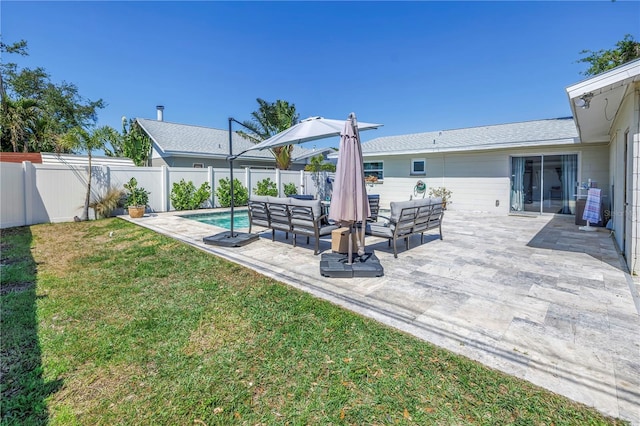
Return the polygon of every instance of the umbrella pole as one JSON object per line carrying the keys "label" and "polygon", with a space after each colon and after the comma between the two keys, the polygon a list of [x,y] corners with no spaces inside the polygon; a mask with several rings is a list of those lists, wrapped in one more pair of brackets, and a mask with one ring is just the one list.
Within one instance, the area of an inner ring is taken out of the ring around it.
{"label": "umbrella pole", "polygon": [[232,142],[232,123],[233,119],[229,117],[229,153],[230,175],[230,237],[233,238],[234,236],[234,188],[233,165]]}
{"label": "umbrella pole", "polygon": [[352,228],[352,224],[349,225],[348,245],[348,259],[347,264],[350,265],[352,264],[352,255],[353,251],[352,242],[352,233],[353,229]]}

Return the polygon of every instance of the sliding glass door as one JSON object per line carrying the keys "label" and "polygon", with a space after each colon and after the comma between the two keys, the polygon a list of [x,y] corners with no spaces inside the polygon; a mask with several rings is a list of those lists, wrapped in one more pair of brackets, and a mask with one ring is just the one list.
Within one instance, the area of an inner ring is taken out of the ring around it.
{"label": "sliding glass door", "polygon": [[511,185],[510,208],[511,212],[575,214],[575,192],[577,180],[577,153],[567,155],[544,155],[511,157]]}

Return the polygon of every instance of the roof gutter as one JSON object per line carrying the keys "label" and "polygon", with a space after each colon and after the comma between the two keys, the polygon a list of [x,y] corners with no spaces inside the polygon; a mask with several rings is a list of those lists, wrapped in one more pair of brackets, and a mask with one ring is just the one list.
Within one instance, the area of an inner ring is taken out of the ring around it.
{"label": "roof gutter", "polygon": [[[397,151],[363,152],[363,157],[395,156],[408,155],[416,155],[434,153],[450,153],[457,152],[488,151],[502,149],[521,148],[538,147],[552,145],[571,145],[580,143],[580,138],[564,138],[545,141],[547,144],[541,144],[537,141],[516,143],[494,144],[456,147],[441,147],[409,150]],[[337,158],[339,154],[336,153],[329,155],[329,158]]]}

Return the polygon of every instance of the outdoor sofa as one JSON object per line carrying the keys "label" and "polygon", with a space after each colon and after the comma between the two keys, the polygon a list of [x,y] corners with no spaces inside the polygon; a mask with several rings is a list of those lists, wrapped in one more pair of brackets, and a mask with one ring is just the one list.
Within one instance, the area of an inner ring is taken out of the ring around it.
{"label": "outdoor sofa", "polygon": [[296,246],[296,235],[303,235],[307,237],[307,245],[310,237],[315,237],[315,244],[314,255],[318,254],[320,237],[331,234],[338,226],[329,224],[324,214],[320,200],[305,200],[288,197],[284,198],[278,197],[251,195],[248,205],[249,221],[249,234],[254,225],[272,229],[272,241],[275,241],[275,230],[284,231],[287,239],[289,233],[293,234],[293,245]]}
{"label": "outdoor sofa", "polygon": [[396,244],[398,239],[405,239],[406,243],[406,249],[409,250],[409,239],[412,235],[421,234],[421,244],[424,243],[424,232],[436,228],[439,230],[440,238],[442,241],[442,222],[444,211],[441,198],[425,198],[415,200],[396,202],[390,202],[390,216],[386,222],[375,222],[367,224],[365,230],[367,235],[385,238],[388,238],[389,246],[393,242],[394,257],[397,258],[397,246]]}

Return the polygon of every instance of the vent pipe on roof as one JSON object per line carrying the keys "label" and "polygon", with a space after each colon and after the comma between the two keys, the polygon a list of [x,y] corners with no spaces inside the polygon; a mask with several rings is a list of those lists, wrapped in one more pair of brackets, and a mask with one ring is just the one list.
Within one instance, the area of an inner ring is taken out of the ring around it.
{"label": "vent pipe on roof", "polygon": [[163,121],[163,114],[164,106],[160,105],[157,105],[157,121]]}

